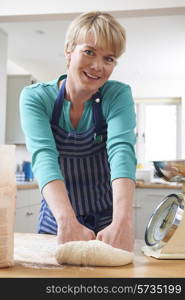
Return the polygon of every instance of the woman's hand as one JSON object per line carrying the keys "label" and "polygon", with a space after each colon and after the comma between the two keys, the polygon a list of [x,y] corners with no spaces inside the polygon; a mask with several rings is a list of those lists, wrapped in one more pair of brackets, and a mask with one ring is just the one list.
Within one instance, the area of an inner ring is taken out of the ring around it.
{"label": "woman's hand", "polygon": [[91,230],[80,224],[76,218],[74,211],[69,200],[67,190],[65,185],[63,181],[59,180],[55,180],[48,183],[43,189],[43,195],[47,202],[56,220],[58,227],[57,236],[57,240],[58,244],[67,242],[71,241],[86,240],[90,240],[95,239],[95,233]]}
{"label": "woman's hand", "polygon": [[118,248],[129,251],[133,251],[134,243],[133,217],[133,210],[132,206],[135,187],[135,183],[131,179],[127,178],[120,178],[113,180],[112,184],[113,192],[113,214],[112,223],[98,233],[96,239],[97,239],[111,245],[116,248]]}
{"label": "woman's hand", "polygon": [[57,242],[58,244],[65,243],[71,241],[77,241],[81,240],[86,241],[96,239],[95,233],[94,232],[78,222],[79,221],[75,218],[70,218],[68,217],[59,224],[58,223]]}
{"label": "woman's hand", "polygon": [[119,248],[127,251],[131,251],[132,253],[134,246],[134,240],[133,227],[131,223],[127,222],[128,223],[117,224],[113,222],[111,224],[99,232],[98,233],[96,239],[104,242],[116,248]]}

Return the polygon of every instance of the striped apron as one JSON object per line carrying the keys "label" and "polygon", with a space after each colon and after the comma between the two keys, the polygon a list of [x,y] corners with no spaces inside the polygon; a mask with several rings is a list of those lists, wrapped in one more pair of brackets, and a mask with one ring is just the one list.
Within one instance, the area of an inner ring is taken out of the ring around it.
{"label": "striped apron", "polygon": [[[51,123],[52,130],[55,140],[57,149],[59,153],[59,162],[62,172],[70,201],[77,218],[79,222],[92,230],[96,233],[111,223],[112,219],[112,190],[110,178],[110,169],[106,147],[107,133],[107,125],[103,118],[101,103],[101,96],[100,92],[95,93],[92,98],[93,124],[91,128],[85,131],[81,132],[72,131],[68,132],[66,130],[59,127],[59,121],[61,114],[65,91],[65,80],[55,102]],[[57,224],[55,219],[44,198],[41,203],[38,233],[44,233],[57,234]]]}

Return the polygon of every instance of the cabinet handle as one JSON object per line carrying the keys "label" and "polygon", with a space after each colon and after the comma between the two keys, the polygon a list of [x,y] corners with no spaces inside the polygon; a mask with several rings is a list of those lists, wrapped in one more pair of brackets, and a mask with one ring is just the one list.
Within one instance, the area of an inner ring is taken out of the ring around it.
{"label": "cabinet handle", "polygon": [[27,211],[26,216],[30,216],[34,214],[32,212],[28,212]]}
{"label": "cabinet handle", "polygon": [[131,207],[136,208],[142,208],[142,206],[140,205],[134,205]]}

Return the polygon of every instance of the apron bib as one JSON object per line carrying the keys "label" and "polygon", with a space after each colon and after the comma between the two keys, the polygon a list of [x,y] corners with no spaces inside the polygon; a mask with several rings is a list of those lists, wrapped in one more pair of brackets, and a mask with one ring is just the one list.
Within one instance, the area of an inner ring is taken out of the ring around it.
{"label": "apron bib", "polygon": [[[107,133],[107,125],[103,118],[101,103],[101,96],[100,91],[92,96],[93,122],[93,126],[88,130],[79,133],[75,131],[68,132],[58,126],[64,100],[65,86],[65,80],[55,102],[51,123],[52,130],[55,140],[57,149],[59,153],[59,163],[61,168],[68,194],[71,204],[80,223],[91,229],[96,233],[112,222],[112,190],[110,178],[110,169],[106,147]],[[56,221],[45,200],[43,198],[41,205],[38,233],[46,233],[57,234],[57,226]]]}

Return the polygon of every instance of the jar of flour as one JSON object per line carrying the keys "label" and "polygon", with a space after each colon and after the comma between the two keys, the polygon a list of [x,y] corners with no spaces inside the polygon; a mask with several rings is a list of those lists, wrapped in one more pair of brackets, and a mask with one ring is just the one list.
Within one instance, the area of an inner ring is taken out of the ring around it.
{"label": "jar of flour", "polygon": [[15,219],[16,187],[15,164],[15,145],[0,145],[0,267],[6,267],[10,266],[14,264],[13,252],[14,242],[14,223]]}

